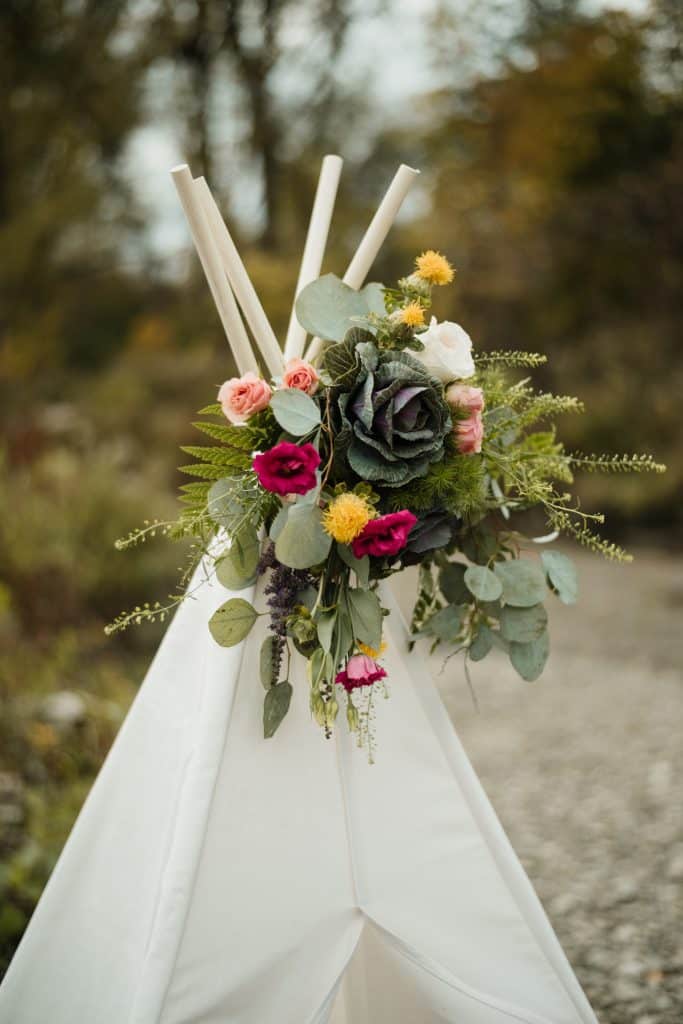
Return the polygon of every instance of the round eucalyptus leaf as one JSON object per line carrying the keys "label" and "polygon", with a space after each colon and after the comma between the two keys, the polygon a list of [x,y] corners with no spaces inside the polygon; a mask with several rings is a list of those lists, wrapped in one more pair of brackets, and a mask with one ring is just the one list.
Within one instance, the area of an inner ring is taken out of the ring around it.
{"label": "round eucalyptus leaf", "polygon": [[502,584],[503,589],[502,598],[504,603],[518,607],[530,607],[541,602],[546,594],[546,587],[545,576],[538,566],[525,559],[514,559],[495,564],[494,572]]}
{"label": "round eucalyptus leaf", "polygon": [[541,554],[541,559],[550,584],[564,604],[570,605],[576,602],[578,595],[578,581],[575,567],[573,563],[566,555],[556,551],[546,551]]}
{"label": "round eucalyptus leaf", "polygon": [[287,522],[280,533],[275,544],[276,557],[282,563],[293,569],[305,569],[323,562],[326,558],[333,539],[324,529],[322,523],[322,513],[318,507],[292,505],[290,510]]}
{"label": "round eucalyptus leaf", "polygon": [[467,568],[463,578],[468,589],[479,601],[495,601],[503,594],[503,584],[494,572],[484,566],[474,565]]}
{"label": "round eucalyptus leaf", "polygon": [[520,676],[527,681],[535,681],[541,674],[545,666],[549,653],[549,637],[546,630],[535,640],[528,643],[511,642],[509,649],[509,655],[511,663]]}
{"label": "round eucalyptus leaf", "polygon": [[510,642],[529,643],[539,639],[546,630],[548,618],[545,607],[540,603],[527,608],[505,606],[502,610],[500,616],[500,625],[502,636]]}
{"label": "round eucalyptus leaf", "polygon": [[219,607],[209,621],[209,629],[214,639],[220,646],[229,647],[236,645],[245,638],[253,626],[258,616],[252,605],[247,601],[241,598],[232,598]]}
{"label": "round eucalyptus leaf", "polygon": [[255,580],[260,552],[260,547],[257,532],[253,529],[245,529],[232,538],[231,546],[218,560],[216,564],[216,574],[220,583],[229,590],[239,590],[251,584]]}
{"label": "round eucalyptus leaf", "polygon": [[430,616],[423,628],[423,632],[433,635],[441,641],[455,643],[461,630],[467,608],[449,605]]}
{"label": "round eucalyptus leaf", "polygon": [[274,392],[270,402],[270,406],[277,421],[286,432],[296,437],[311,433],[321,422],[319,405],[307,394],[296,388],[285,388]]}

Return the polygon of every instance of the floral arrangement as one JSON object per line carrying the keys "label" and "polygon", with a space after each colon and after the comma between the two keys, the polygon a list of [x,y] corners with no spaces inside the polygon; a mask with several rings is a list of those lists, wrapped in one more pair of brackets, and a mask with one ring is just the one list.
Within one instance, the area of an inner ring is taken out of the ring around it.
{"label": "floral arrangement", "polygon": [[[250,587],[261,576],[266,609],[259,611],[243,597],[231,597],[215,611],[207,626],[217,644],[230,647],[245,638],[260,615],[268,615],[270,630],[261,648],[260,671],[265,692],[264,735],[272,736],[287,713],[292,693],[288,670],[293,656],[307,659],[312,716],[329,736],[343,707],[348,727],[369,744],[372,701],[385,682],[381,581],[408,566],[418,566],[417,595],[411,623],[412,636],[464,655],[465,667],[499,647],[525,681],[540,676],[550,651],[545,600],[550,595],[569,605],[577,599],[577,578],[570,559],[550,544],[563,533],[611,559],[628,560],[626,552],[594,531],[603,516],[583,510],[567,490],[577,469],[623,472],[664,471],[648,456],[590,456],[566,452],[551,423],[557,415],[582,410],[578,399],[539,392],[516,371],[541,365],[543,356],[516,351],[474,354],[471,339],[459,324],[428,319],[433,288],[450,284],[455,273],[445,256],[430,250],[416,258],[414,270],[391,289],[373,283],[356,292],[330,274],[303,288],[296,305],[297,319],[320,343],[315,359],[290,359],[281,377],[268,381],[251,372],[226,381],[195,426],[214,443],[184,449],[195,461],[182,469],[196,479],[182,487],[183,511],[177,523],[149,523],[118,544],[124,548],[158,532],[195,539],[192,561],[179,592],[167,605],[147,605],[120,616],[109,630],[164,616],[184,598],[183,587],[200,558],[231,592]],[[517,517],[530,509],[542,509],[549,528],[545,537],[528,538],[514,526]]]}

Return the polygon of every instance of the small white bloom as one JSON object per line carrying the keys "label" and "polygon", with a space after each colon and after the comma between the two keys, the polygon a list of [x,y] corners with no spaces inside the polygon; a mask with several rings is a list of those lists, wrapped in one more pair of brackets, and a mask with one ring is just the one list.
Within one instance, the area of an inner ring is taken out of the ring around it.
{"label": "small white bloom", "polygon": [[476,371],[472,355],[472,343],[470,337],[460,325],[449,321],[437,322],[435,317],[432,317],[428,329],[418,334],[419,339],[425,346],[422,351],[410,353],[421,361],[430,372],[444,382],[472,377]]}

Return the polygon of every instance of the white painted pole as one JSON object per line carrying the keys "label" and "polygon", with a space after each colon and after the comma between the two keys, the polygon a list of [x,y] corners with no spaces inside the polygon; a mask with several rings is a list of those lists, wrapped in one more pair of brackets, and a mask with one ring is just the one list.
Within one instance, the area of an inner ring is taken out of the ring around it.
{"label": "white painted pole", "polygon": [[194,187],[194,182],[188,165],[181,165],[171,170],[171,175],[186,217],[193,241],[218,311],[221,322],[240,374],[258,370],[258,364],[233,295],[222,267],[221,261],[205,216]]}
{"label": "white painted pole", "polygon": [[222,265],[242,311],[271,374],[278,375],[282,373],[283,365],[282,351],[235,245],[205,179],[202,177],[195,179],[194,188],[206,216]]}
{"label": "white painted pole", "polygon": [[[319,277],[327,241],[343,160],[338,155],[326,155],[323,160],[312,210],[295,293],[295,300],[304,287]],[[301,357],[305,346],[306,330],[299,323],[293,306],[289,323],[284,350],[285,361],[295,357]]]}
{"label": "white painted pole", "polygon": [[[420,172],[405,165],[400,165],[378,209],[368,227],[348,267],[343,279],[346,284],[357,290],[361,288],[370,269],[396,217],[404,198]],[[307,353],[307,359],[314,359],[319,352],[321,344],[320,338],[313,338]]]}

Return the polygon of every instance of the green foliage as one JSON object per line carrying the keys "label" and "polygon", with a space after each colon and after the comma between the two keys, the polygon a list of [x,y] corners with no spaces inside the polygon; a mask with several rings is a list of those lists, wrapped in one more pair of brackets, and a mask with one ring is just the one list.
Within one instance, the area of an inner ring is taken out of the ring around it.
{"label": "green foliage", "polygon": [[343,342],[346,333],[354,326],[359,326],[366,321],[370,313],[384,315],[383,289],[378,284],[369,284],[359,291],[352,289],[333,274],[327,274],[307,285],[300,293],[296,301],[296,313],[298,321],[311,334],[332,342]]}
{"label": "green foliage", "polygon": [[216,610],[209,621],[209,629],[216,643],[224,647],[232,647],[242,641],[249,633],[257,618],[257,612],[250,603],[241,598],[231,598]]}
{"label": "green foliage", "polygon": [[265,695],[264,704],[263,721],[264,739],[272,738],[289,710],[293,689],[289,682],[284,681],[269,688]]}
{"label": "green foliage", "polygon": [[384,499],[389,510],[396,511],[408,507],[416,513],[425,512],[434,508],[440,508],[461,516],[472,515],[485,506],[485,467],[482,459],[475,455],[458,455],[453,452],[454,442],[447,437],[445,456],[442,460],[431,465],[426,475],[386,494]]}

